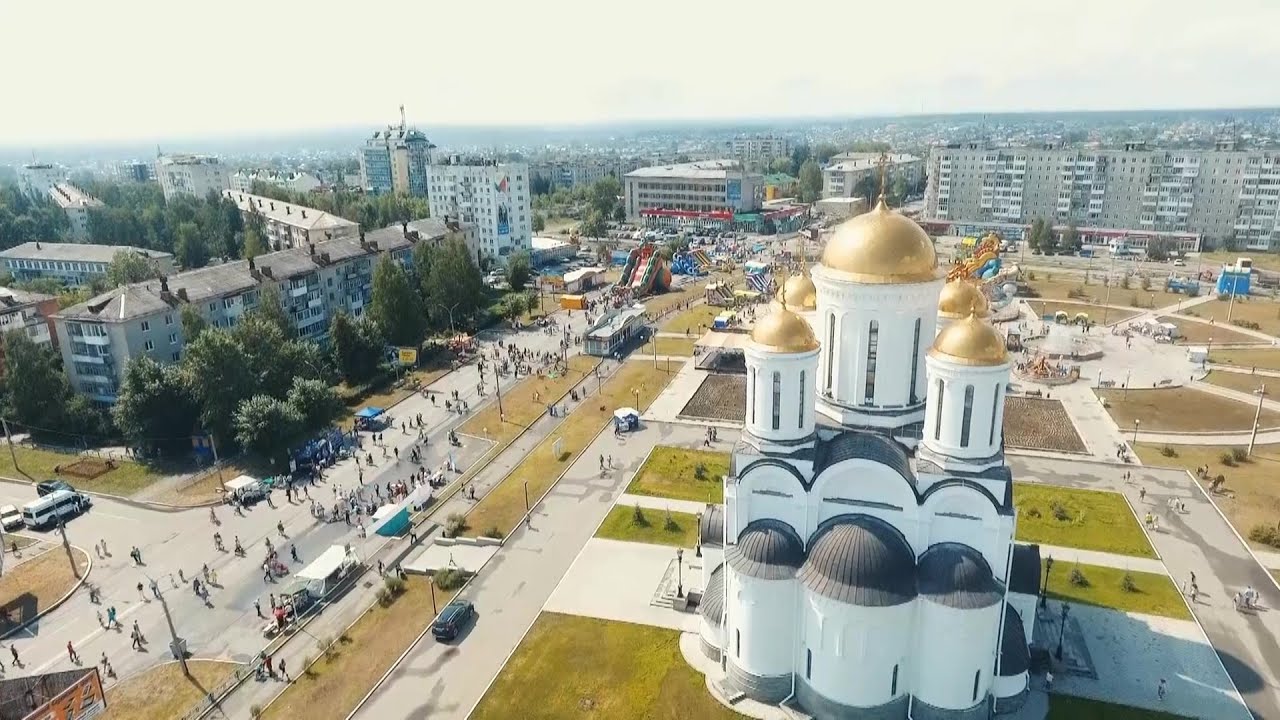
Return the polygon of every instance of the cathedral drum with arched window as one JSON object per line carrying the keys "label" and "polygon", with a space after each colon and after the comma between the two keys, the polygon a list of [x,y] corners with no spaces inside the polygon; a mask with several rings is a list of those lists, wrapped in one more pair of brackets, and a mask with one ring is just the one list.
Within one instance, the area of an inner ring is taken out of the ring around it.
{"label": "cathedral drum with arched window", "polygon": [[765,519],[752,522],[743,529],[734,545],[725,550],[725,665],[729,680],[750,698],[763,702],[778,703],[791,693],[793,681],[795,642],[796,591],[795,575],[804,557],[803,543],[792,527],[781,521]]}
{"label": "cathedral drum with arched window", "polygon": [[978,471],[1003,464],[1003,445],[1002,426],[1010,363],[1003,336],[989,324],[972,313],[966,318],[952,322],[938,334],[926,359],[930,398],[924,424],[920,455],[943,466],[960,467]]}

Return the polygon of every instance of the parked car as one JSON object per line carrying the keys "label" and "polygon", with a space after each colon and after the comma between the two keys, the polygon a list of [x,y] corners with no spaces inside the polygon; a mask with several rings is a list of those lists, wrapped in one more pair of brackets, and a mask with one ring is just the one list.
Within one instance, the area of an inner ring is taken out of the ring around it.
{"label": "parked car", "polygon": [[6,505],[0,508],[0,526],[6,531],[14,530],[24,526],[22,515],[18,508],[13,505]]}
{"label": "parked car", "polygon": [[475,613],[473,604],[467,600],[455,599],[445,606],[432,624],[432,633],[436,640],[446,642],[455,639],[460,633],[468,621],[472,619]]}
{"label": "parked car", "polygon": [[38,483],[37,488],[38,496],[43,497],[59,490],[64,490],[70,492],[75,492],[74,488],[64,481],[58,480],[50,480]]}

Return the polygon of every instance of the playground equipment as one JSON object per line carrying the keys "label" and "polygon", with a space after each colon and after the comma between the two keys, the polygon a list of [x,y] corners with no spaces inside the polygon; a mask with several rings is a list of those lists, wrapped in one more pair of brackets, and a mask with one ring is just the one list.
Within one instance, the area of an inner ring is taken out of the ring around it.
{"label": "playground equipment", "polygon": [[654,244],[647,242],[629,252],[619,282],[614,289],[628,289],[633,299],[670,289],[672,282],[672,270],[663,258]]}
{"label": "playground equipment", "polygon": [[735,299],[733,290],[728,283],[714,282],[716,283],[709,283],[705,291],[705,297],[707,304],[720,307],[730,307],[734,305]]}
{"label": "playground equipment", "polygon": [[1194,279],[1174,277],[1170,277],[1166,282],[1166,287],[1167,291],[1175,293],[1182,293],[1191,297],[1195,297],[1201,294],[1201,288],[1199,282]]}
{"label": "playground equipment", "polygon": [[1053,358],[1046,355],[1036,355],[1031,359],[1016,366],[1014,372],[1019,378],[1032,382],[1045,385],[1064,385],[1074,382],[1079,378],[1080,370],[1078,366],[1057,362],[1052,362]]}
{"label": "playground equipment", "polygon": [[982,280],[992,280],[999,274],[1001,267],[1001,261],[999,256],[1000,244],[1000,238],[993,233],[983,238],[975,247],[973,253],[969,258],[959,261],[948,273],[947,280],[951,281],[963,277],[973,277]]}
{"label": "playground equipment", "polygon": [[746,273],[746,280],[748,288],[766,296],[774,294],[774,284],[772,279],[769,275],[763,273]]}
{"label": "playground equipment", "polygon": [[677,253],[672,260],[670,269],[673,274],[700,276],[707,274],[706,266],[711,263],[702,263],[697,256],[702,255],[705,259],[705,254],[700,251],[686,252]]}

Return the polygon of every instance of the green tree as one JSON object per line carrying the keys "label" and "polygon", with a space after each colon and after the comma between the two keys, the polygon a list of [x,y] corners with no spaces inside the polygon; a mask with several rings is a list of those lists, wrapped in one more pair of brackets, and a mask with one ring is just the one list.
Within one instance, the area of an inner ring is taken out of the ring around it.
{"label": "green tree", "polygon": [[244,349],[230,333],[211,329],[202,333],[192,342],[188,342],[182,364],[183,380],[200,410],[200,418],[204,428],[221,441],[233,440],[237,434],[234,419],[241,402],[257,393],[256,372],[245,360]]}
{"label": "green tree", "polygon": [[863,198],[867,204],[868,209],[872,207],[879,192],[879,183],[878,179],[870,174],[866,174],[854,185],[854,196]]}
{"label": "green tree", "polygon": [[266,252],[266,246],[261,233],[257,228],[250,226],[244,231],[242,244],[243,250],[243,258],[250,259],[256,257]]}
{"label": "green tree", "polygon": [[509,257],[506,271],[506,278],[511,290],[518,292],[524,290],[530,280],[531,274],[530,258],[528,252],[519,252]]}
{"label": "green tree", "polygon": [[180,317],[185,343],[191,343],[203,332],[208,328],[208,323],[195,306],[188,304],[184,304],[180,311]]}
{"label": "green tree", "polygon": [[339,312],[333,317],[330,332],[333,348],[334,360],[340,375],[350,385],[361,385],[369,382],[377,375],[385,343],[380,336],[375,325],[365,318],[353,319],[345,313]]}
{"label": "green tree", "polygon": [[772,160],[768,168],[770,173],[775,174],[790,174],[791,170],[791,160],[788,156],[783,158],[776,158]]}
{"label": "green tree", "polygon": [[544,215],[539,212],[534,212],[532,216],[532,230],[535,232],[541,232],[545,229],[546,223]]}
{"label": "green tree", "polygon": [[841,152],[840,147],[832,143],[824,142],[814,146],[811,158],[816,160],[819,164],[824,165],[834,156]]}
{"label": "green tree", "polygon": [[1060,239],[1058,235],[1055,231],[1051,221],[1046,221],[1043,232],[1040,245],[1042,252],[1047,255],[1052,255],[1058,252]]}
{"label": "green tree", "polygon": [[132,446],[159,450],[165,455],[173,457],[189,451],[191,446],[190,438],[198,429],[198,409],[177,366],[163,366],[143,354],[129,362],[112,414],[117,428]]}
{"label": "green tree", "polygon": [[615,222],[621,223],[626,221],[626,208],[621,202],[615,207],[612,218]]}
{"label": "green tree", "polygon": [[159,276],[156,268],[148,259],[137,253],[125,250],[119,250],[114,253],[108,266],[106,275],[108,284],[113,287],[144,281]]}
{"label": "green tree", "polygon": [[452,238],[436,250],[425,287],[434,326],[438,328],[450,328],[450,316],[459,325],[465,326],[486,307],[487,294],[482,275],[466,246],[460,239]]}
{"label": "green tree", "polygon": [[605,216],[593,209],[587,215],[579,227],[580,235],[590,238],[601,238],[607,236],[607,225],[605,220]]}
{"label": "green tree", "polygon": [[501,315],[508,320],[513,322],[523,314],[529,308],[528,299],[523,293],[511,293],[504,297],[501,306]]}
{"label": "green tree", "polygon": [[1059,243],[1061,250],[1071,254],[1078,253],[1082,247],[1082,242],[1076,226],[1074,222],[1069,222],[1062,234]]}
{"label": "green tree", "polygon": [[1025,239],[1028,246],[1033,252],[1040,252],[1044,239],[1045,219],[1036,217],[1032,222]]}
{"label": "green tree", "polygon": [[378,324],[389,343],[399,346],[418,346],[425,333],[426,320],[417,290],[413,288],[406,273],[400,263],[385,255],[379,261],[373,276],[371,297],[370,316]]}
{"label": "green tree", "polygon": [[61,368],[61,360],[51,347],[38,345],[22,330],[14,330],[5,334],[3,339],[5,375],[4,380],[6,406],[10,417],[37,435],[53,430],[64,430],[66,404],[74,392]]}
{"label": "green tree", "polygon": [[288,402],[265,395],[255,395],[240,402],[235,411],[232,424],[236,442],[245,450],[266,460],[274,466],[281,467],[287,462],[286,452],[301,438],[304,431],[301,417],[296,409]]}
{"label": "green tree", "polygon": [[286,309],[283,296],[279,287],[273,284],[266,284],[260,290],[258,303],[247,314],[246,318],[258,318],[277,328],[283,338],[291,338],[295,336],[295,327],[293,319]]}
{"label": "green tree", "polygon": [[1148,260],[1159,262],[1163,262],[1168,260],[1174,250],[1174,246],[1171,240],[1167,238],[1152,238],[1148,243],[1146,251],[1146,256]]}
{"label": "green tree", "polygon": [[174,253],[179,265],[185,269],[200,268],[207,264],[210,257],[209,245],[196,222],[184,222],[177,226]]}
{"label": "green tree", "polygon": [[610,217],[618,204],[622,189],[620,183],[616,178],[610,176],[601,179],[590,185],[587,194],[588,203],[592,209],[602,217]]}
{"label": "green tree", "polygon": [[905,200],[909,192],[908,184],[904,175],[900,174],[893,179],[889,190],[890,202],[895,206],[900,206]]}
{"label": "green tree", "polygon": [[303,430],[310,436],[331,426],[345,411],[345,406],[335,390],[331,385],[319,380],[300,378],[295,378],[287,396],[287,402],[299,416]]}
{"label": "green tree", "polygon": [[821,198],[823,183],[823,176],[821,168],[815,160],[811,158],[800,167],[799,180],[800,200],[807,203],[816,201]]}

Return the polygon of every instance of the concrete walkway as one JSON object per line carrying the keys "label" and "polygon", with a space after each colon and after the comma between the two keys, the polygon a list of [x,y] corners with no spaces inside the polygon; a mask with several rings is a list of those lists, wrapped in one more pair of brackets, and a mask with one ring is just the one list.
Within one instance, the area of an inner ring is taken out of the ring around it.
{"label": "concrete walkway", "polygon": [[[1245,703],[1257,718],[1280,718],[1280,615],[1270,610],[1246,613],[1235,610],[1231,596],[1249,586],[1258,591],[1263,608],[1280,608],[1280,592],[1264,568],[1256,561],[1235,531],[1186,472],[1167,469],[1017,456],[1008,460],[1015,479],[1072,487],[1118,491],[1140,512],[1149,509],[1161,515],[1161,530],[1149,537],[1178,585],[1194,571],[1201,593],[1192,610]],[[1167,677],[1174,699],[1181,692],[1193,692],[1187,685],[1203,682],[1196,676]],[[1181,498],[1189,511],[1184,514],[1163,513],[1171,497]],[[1122,479],[1125,471],[1132,471],[1137,482],[1129,484]],[[1139,500],[1139,488],[1146,488],[1146,502]],[[1230,708],[1224,707],[1221,717],[1232,717]],[[1231,688],[1218,688],[1228,694]]]}
{"label": "concrete walkway", "polygon": [[646,509],[667,510],[692,514],[700,514],[705,510],[706,504],[701,502],[631,494],[624,493],[617,500],[618,505],[628,507],[639,506]]}
{"label": "concrete walkway", "polygon": [[1040,550],[1042,557],[1052,557],[1057,561],[1076,562],[1131,571],[1153,573],[1163,575],[1168,574],[1164,563],[1157,559],[1136,557],[1124,555],[1042,544]]}

